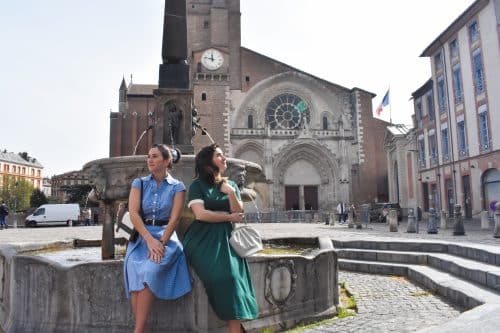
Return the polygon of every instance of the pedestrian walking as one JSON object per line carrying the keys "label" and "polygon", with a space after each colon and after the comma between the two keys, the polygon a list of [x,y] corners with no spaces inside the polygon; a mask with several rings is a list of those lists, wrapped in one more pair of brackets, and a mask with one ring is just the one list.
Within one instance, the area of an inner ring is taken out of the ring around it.
{"label": "pedestrian walking", "polygon": [[8,227],[5,220],[7,215],[9,214],[9,211],[7,206],[3,200],[2,201],[0,205],[0,229],[7,228],[9,228]]}
{"label": "pedestrian walking", "polygon": [[91,224],[91,210],[90,208],[86,208],[83,210],[83,214],[85,226],[90,226]]}
{"label": "pedestrian walking", "polygon": [[344,202],[341,201],[337,206],[338,220],[339,224],[344,224],[346,223],[347,215],[347,208]]}

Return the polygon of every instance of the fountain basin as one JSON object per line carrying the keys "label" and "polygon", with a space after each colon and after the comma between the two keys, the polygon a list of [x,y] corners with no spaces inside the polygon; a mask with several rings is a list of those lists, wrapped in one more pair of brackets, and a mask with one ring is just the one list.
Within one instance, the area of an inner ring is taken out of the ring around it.
{"label": "fountain basin", "polygon": [[[56,244],[49,250],[34,252],[3,245],[0,250],[0,326],[6,332],[130,332],[134,326],[129,303],[125,296],[123,285],[123,259],[103,260],[99,259],[100,248],[86,249],[76,249],[85,259],[71,253],[73,243]],[[248,259],[254,287],[259,306],[259,318],[243,323],[249,332],[259,332],[265,327],[275,328],[292,327],[299,323],[320,319],[335,314],[338,303],[337,254],[331,249],[315,249],[304,255],[290,254],[256,254]],[[150,317],[151,332],[226,332],[225,323],[219,320],[211,309],[201,282],[192,270],[194,281],[193,291],[183,297],[173,301],[156,301]],[[303,243],[318,247],[318,239],[303,239]]]}

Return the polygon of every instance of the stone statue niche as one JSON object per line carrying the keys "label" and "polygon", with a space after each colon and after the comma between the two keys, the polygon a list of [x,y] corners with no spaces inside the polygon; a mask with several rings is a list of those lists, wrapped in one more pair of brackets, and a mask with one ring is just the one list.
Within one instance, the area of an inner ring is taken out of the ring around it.
{"label": "stone statue niche", "polygon": [[163,142],[171,145],[175,145],[181,143],[180,138],[183,134],[182,127],[183,111],[176,103],[170,101],[165,105],[164,112],[164,132],[163,136],[164,138]]}

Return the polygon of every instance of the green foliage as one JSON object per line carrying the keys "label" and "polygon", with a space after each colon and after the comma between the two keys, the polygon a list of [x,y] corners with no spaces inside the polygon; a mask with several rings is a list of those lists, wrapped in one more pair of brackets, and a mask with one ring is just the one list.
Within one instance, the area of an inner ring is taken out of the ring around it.
{"label": "green foliage", "polygon": [[5,201],[9,208],[12,212],[17,211],[25,210],[30,207],[30,198],[34,188],[32,183],[26,180],[22,179],[16,180],[15,177],[4,175],[3,178],[3,185],[0,191],[0,197]]}
{"label": "green foliage", "polygon": [[92,188],[90,185],[81,184],[77,184],[75,185],[67,186],[64,190],[66,191],[68,195],[68,199],[66,203],[78,203],[81,207],[90,206],[94,206],[89,203],[87,203],[87,197]]}
{"label": "green foliage", "polygon": [[58,204],[62,203],[60,199],[57,197],[53,196],[49,196],[47,199],[48,203],[51,204]]}
{"label": "green foliage", "polygon": [[45,195],[42,191],[38,189],[34,189],[30,198],[30,206],[33,207],[38,207],[44,204],[46,204],[49,202],[48,201]]}

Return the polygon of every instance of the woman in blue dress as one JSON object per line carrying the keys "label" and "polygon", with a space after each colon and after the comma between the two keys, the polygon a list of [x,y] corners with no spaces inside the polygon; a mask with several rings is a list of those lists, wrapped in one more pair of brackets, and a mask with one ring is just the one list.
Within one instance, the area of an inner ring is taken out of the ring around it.
{"label": "woman in blue dress", "polygon": [[[191,291],[191,280],[182,246],[176,235],[175,229],[181,216],[181,212],[184,205],[186,188],[183,183],[173,178],[167,171],[175,160],[176,163],[179,158],[173,159],[171,150],[167,146],[155,144],[148,152],[147,165],[151,174],[145,177],[134,179],[129,196],[129,214],[135,230],[140,234],[135,241],[129,242],[124,262],[124,274],[126,294],[131,301],[131,306],[135,321],[134,333],[145,332],[148,316],[155,297],[168,300],[178,298]],[[181,155],[176,151],[177,157]]]}

